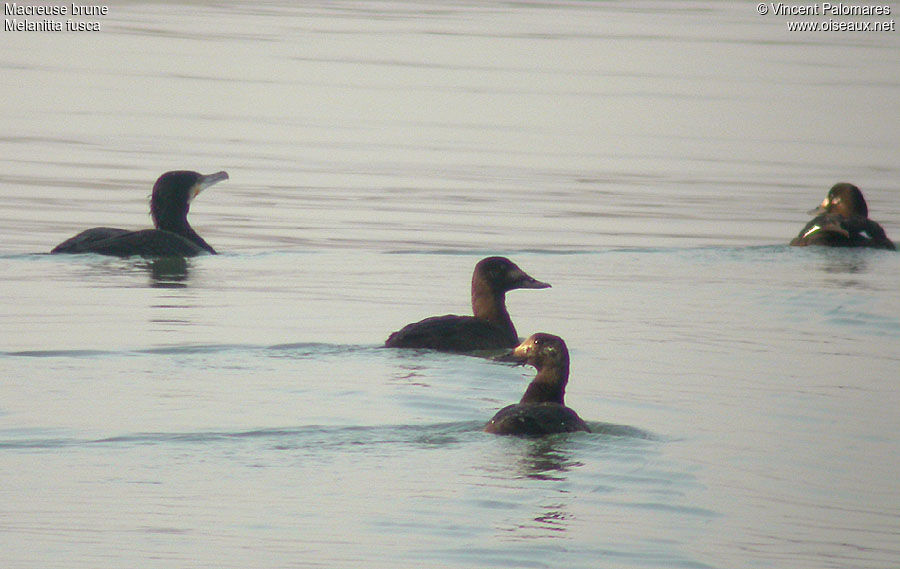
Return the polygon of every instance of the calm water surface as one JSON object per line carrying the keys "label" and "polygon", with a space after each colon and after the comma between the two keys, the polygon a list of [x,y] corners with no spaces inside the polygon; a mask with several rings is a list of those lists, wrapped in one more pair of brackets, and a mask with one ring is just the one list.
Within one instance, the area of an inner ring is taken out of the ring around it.
{"label": "calm water surface", "polygon": [[[853,181],[866,192],[873,218],[900,240],[897,155],[900,150],[900,37],[895,33],[789,33],[786,17],[757,15],[754,4],[659,2],[304,2],[129,2],[110,7],[97,33],[0,33],[0,315],[0,562],[12,568],[185,567],[486,567],[885,568],[900,560],[900,354],[900,254],[880,251],[801,250],[785,247],[833,182]],[[567,338],[573,361],[567,401],[596,431],[529,441],[488,436],[479,429],[498,408],[519,399],[533,371],[476,358],[380,349],[389,332],[428,315],[467,312],[470,273],[477,259],[504,254],[553,289],[513,291],[507,299],[520,335],[548,331]],[[94,226],[145,227],[151,182],[165,170],[228,171],[232,178],[199,196],[191,211],[192,224],[222,255],[177,262],[42,254],[79,230]]]}

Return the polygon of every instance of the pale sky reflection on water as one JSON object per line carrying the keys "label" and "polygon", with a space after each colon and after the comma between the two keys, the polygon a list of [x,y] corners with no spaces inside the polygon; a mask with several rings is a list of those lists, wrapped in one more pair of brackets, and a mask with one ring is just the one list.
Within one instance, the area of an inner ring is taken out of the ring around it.
{"label": "pale sky reflection on water", "polygon": [[[0,315],[0,466],[3,472],[0,560],[9,567],[97,567],[198,565],[224,567],[547,567],[885,567],[897,557],[898,360],[900,255],[879,251],[815,251],[785,247],[835,181],[853,181],[865,191],[872,217],[900,240],[897,157],[900,110],[897,33],[788,33],[786,17],[757,15],[754,4],[645,2],[478,2],[282,3],[127,2],[111,6],[97,33],[0,33]],[[428,315],[468,312],[470,271],[479,258],[506,254],[553,289],[511,292],[506,299],[520,336],[543,330],[565,337],[573,357],[567,400],[599,433],[547,441],[497,439],[478,430],[498,408],[519,398],[533,372],[473,358],[380,350],[389,332]],[[38,255],[87,226],[147,227],[149,189],[162,171],[184,168],[231,175],[192,203],[191,223],[222,254],[173,265],[142,260]]]}

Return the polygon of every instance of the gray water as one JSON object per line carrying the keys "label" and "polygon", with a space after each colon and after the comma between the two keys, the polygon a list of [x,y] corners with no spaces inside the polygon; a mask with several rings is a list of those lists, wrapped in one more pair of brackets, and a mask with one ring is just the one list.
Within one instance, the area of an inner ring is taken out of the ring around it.
{"label": "gray water", "polygon": [[[895,32],[787,32],[788,16],[757,15],[755,4],[662,2],[277,2],[130,2],[110,7],[97,32],[0,32],[0,371],[0,563],[9,568],[230,567],[885,568],[900,561],[900,295],[900,255],[891,252],[796,249],[785,246],[835,181],[852,181],[864,189],[873,218],[900,239],[900,36]],[[477,358],[379,348],[389,332],[428,315],[467,312],[470,271],[481,256],[504,254],[553,289],[513,291],[507,301],[520,336],[543,330],[566,338],[573,358],[567,401],[596,432],[527,440],[484,435],[480,428],[498,408],[518,399],[534,371]],[[221,254],[178,262],[43,254],[87,226],[146,227],[149,189],[160,172],[183,168],[232,176],[193,202],[191,223]]]}

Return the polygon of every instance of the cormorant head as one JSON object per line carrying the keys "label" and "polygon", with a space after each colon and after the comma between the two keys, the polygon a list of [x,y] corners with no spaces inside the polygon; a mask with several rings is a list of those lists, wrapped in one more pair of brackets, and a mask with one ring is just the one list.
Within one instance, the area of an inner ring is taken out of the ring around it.
{"label": "cormorant head", "polygon": [[185,222],[191,201],[203,190],[216,183],[228,179],[228,174],[223,171],[208,175],[204,175],[191,171],[171,171],[165,173],[158,178],[154,186],[151,198],[150,209],[154,224],[157,228],[172,231],[178,231]]}

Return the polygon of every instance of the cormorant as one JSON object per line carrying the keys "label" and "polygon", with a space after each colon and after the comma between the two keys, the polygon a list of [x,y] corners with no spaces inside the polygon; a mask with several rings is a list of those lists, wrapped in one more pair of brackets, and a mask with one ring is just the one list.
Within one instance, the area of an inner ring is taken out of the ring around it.
{"label": "cormorant", "polygon": [[193,171],[169,171],[160,176],[154,185],[150,203],[150,212],[156,229],[131,230],[103,227],[88,229],[57,245],[50,253],[94,253],[124,257],[135,255],[150,257],[179,256],[193,256],[206,253],[216,254],[215,250],[195,232],[188,222],[187,217],[191,201],[203,190],[216,183],[228,179],[228,174],[223,171],[205,176]]}

